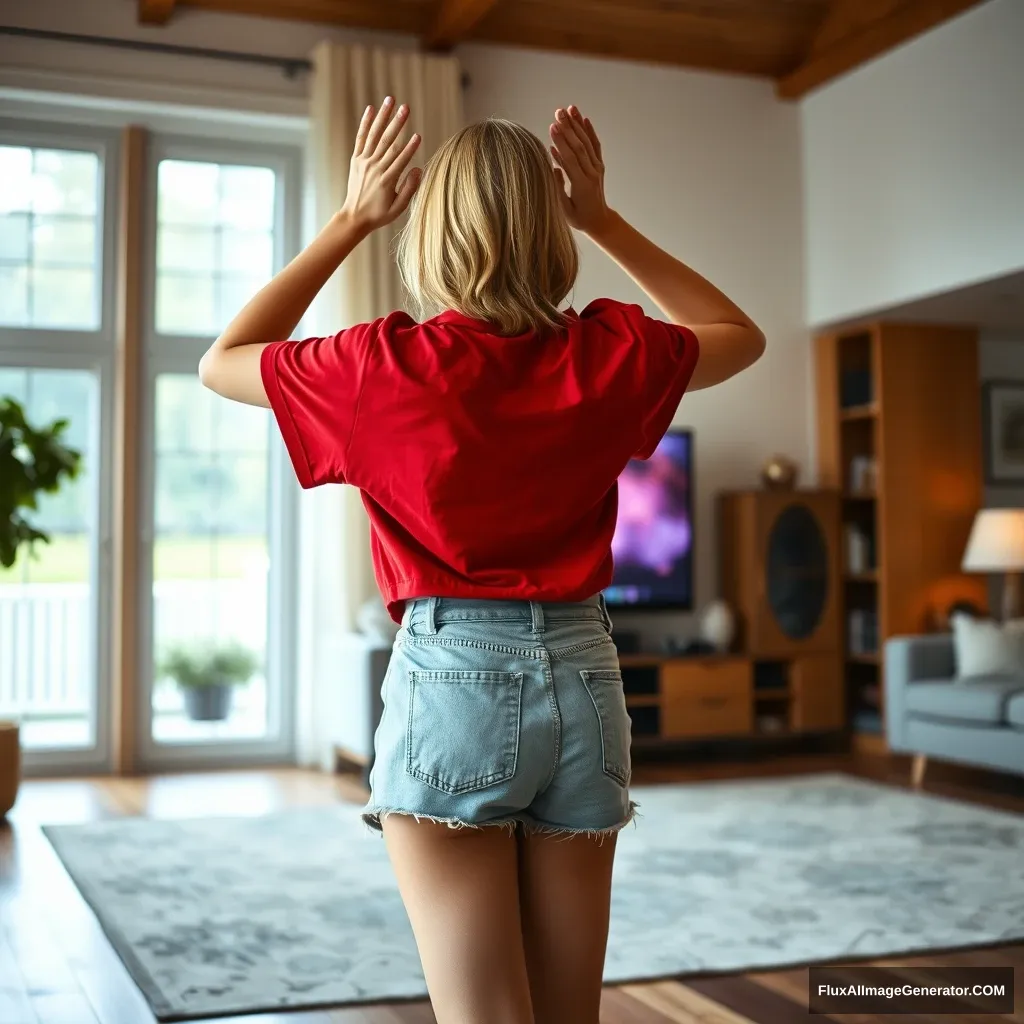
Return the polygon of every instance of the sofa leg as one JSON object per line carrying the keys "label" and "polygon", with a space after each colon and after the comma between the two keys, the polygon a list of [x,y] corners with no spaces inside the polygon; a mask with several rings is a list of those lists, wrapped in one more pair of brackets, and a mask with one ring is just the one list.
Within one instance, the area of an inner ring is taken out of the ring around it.
{"label": "sofa leg", "polygon": [[920,754],[916,754],[913,758],[911,773],[911,784],[914,789],[920,789],[922,785],[927,765],[927,759],[926,755]]}

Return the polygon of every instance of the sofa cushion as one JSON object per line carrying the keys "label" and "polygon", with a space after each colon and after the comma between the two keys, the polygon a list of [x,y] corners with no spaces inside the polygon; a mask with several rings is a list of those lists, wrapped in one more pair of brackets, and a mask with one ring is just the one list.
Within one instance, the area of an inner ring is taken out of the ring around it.
{"label": "sofa cushion", "polygon": [[1006,710],[1006,719],[1009,724],[1018,729],[1024,730],[1024,692],[1013,694],[1007,703]]}
{"label": "sofa cushion", "polygon": [[958,614],[953,617],[952,623],[958,678],[973,681],[992,676],[1016,676],[1024,679],[1024,620],[1017,619],[1002,623]]}
{"label": "sofa cushion", "polygon": [[908,712],[912,715],[997,725],[1007,723],[1006,710],[1010,699],[1015,693],[1024,696],[1024,679],[973,679],[968,685],[951,681],[915,682],[907,687],[905,700]]}

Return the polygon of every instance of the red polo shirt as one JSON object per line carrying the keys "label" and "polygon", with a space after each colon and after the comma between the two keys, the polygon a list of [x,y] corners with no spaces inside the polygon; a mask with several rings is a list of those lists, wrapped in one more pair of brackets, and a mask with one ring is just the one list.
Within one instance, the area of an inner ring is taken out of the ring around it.
{"label": "red polo shirt", "polygon": [[570,602],[586,598],[606,588],[612,580],[611,542],[617,513],[617,479],[631,457],[648,458],[668,428],[696,365],[699,344],[691,330],[648,318],[639,306],[598,299],[556,333],[496,336],[487,324],[450,311],[420,324],[401,312],[329,337],[271,344],[264,351],[261,365],[265,388],[302,488],[344,482],[359,488],[371,523],[372,554],[377,581],[392,617],[400,621],[405,598],[433,596]]}

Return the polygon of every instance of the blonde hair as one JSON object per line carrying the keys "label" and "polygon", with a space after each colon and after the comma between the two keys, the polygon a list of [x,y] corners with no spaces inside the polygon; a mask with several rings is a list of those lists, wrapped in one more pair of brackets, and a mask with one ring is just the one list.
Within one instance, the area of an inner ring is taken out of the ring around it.
{"label": "blonde hair", "polygon": [[428,162],[399,242],[398,262],[404,284],[423,314],[451,309],[469,317],[490,322],[502,336],[563,326],[565,319],[558,307],[573,287],[579,268],[578,251],[559,196],[548,155],[538,138],[515,122],[491,118],[457,132]]}

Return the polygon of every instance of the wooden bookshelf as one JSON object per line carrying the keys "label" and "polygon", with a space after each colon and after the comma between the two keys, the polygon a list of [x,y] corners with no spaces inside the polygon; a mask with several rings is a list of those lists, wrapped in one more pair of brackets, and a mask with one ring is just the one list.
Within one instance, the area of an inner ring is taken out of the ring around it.
{"label": "wooden bookshelf", "polygon": [[[840,491],[843,501],[845,688],[853,731],[884,735],[883,644],[891,636],[927,632],[943,620],[949,605],[961,598],[986,606],[984,579],[965,576],[959,568],[975,512],[982,503],[981,445],[977,331],[956,327],[878,323],[820,336],[816,342],[816,366],[819,484]],[[852,618],[868,627],[874,618],[875,646],[852,643]],[[855,531],[865,542],[848,543],[848,536]],[[862,556],[856,565],[849,562],[854,547]]]}

